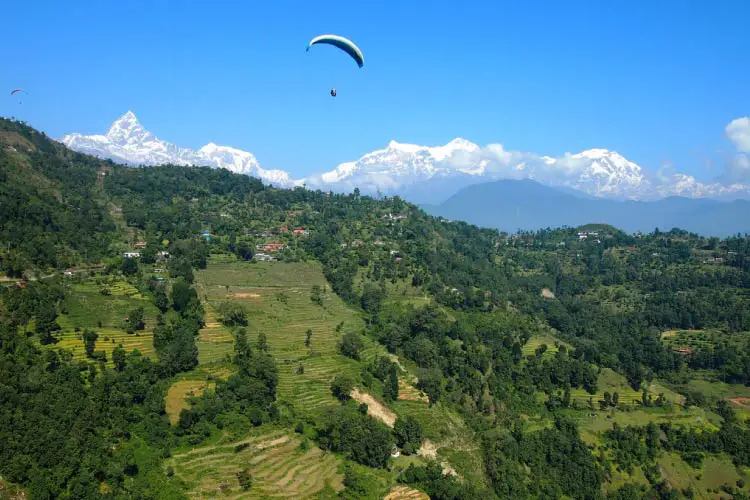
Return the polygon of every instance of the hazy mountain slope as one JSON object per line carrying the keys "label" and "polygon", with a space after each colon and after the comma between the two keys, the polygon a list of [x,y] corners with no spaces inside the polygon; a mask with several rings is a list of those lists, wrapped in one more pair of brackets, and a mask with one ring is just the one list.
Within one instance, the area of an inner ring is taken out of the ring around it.
{"label": "hazy mountain slope", "polygon": [[494,227],[507,231],[514,231],[518,229],[533,230],[547,227],[576,226],[588,223],[607,223],[628,232],[643,231],[653,231],[656,227],[666,230],[676,227],[706,235],[724,236],[738,233],[750,232],[750,202],[743,200],[728,202],[706,199],[692,199],[680,197],[671,197],[656,201],[621,201],[580,197],[527,180],[515,181],[505,180],[471,186],[461,190],[442,204],[423,206],[429,213],[452,219],[462,220],[485,227]]}

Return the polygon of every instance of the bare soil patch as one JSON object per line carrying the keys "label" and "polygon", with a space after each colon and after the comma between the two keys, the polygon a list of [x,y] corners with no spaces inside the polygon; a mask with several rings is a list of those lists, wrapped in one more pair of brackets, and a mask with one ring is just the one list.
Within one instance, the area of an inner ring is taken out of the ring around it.
{"label": "bare soil patch", "polygon": [[242,292],[244,293],[234,293],[229,296],[231,296],[237,298],[260,298],[260,295],[256,293],[248,293]]}
{"label": "bare soil patch", "polygon": [[426,493],[403,485],[393,487],[390,492],[385,496],[383,500],[428,500],[431,498]]}
{"label": "bare soil patch", "polygon": [[543,288],[541,292],[541,295],[546,298],[555,298],[555,294],[548,288]]}
{"label": "bare soil patch", "polygon": [[729,401],[745,408],[750,408],[750,398],[744,397],[736,397],[734,398],[729,398]]}
{"label": "bare soil patch", "polygon": [[393,428],[397,417],[395,413],[394,413],[385,406],[370,395],[360,391],[356,387],[350,394],[353,399],[357,401],[368,405],[368,415],[381,421],[390,427]]}
{"label": "bare soil patch", "polygon": [[[417,453],[418,455],[431,460],[436,460],[438,447],[432,442],[428,439],[425,439]],[[452,466],[448,462],[443,460],[439,462],[441,466],[443,475],[450,475],[460,477]]]}

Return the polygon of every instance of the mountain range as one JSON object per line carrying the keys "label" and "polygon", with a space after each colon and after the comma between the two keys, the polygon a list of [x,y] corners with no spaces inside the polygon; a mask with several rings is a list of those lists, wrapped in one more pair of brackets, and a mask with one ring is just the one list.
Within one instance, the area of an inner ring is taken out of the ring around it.
{"label": "mountain range", "polygon": [[60,141],[73,150],[132,165],[154,165],[168,163],[217,167],[257,177],[269,184],[284,187],[305,185],[312,188],[345,192],[358,187],[363,194],[399,195],[415,203],[440,204],[463,187],[501,179],[531,179],[545,185],[600,198],[620,200],[654,200],[672,196],[695,198],[750,198],[750,185],[740,183],[729,185],[717,183],[705,184],[686,174],[659,172],[653,175],[615,151],[599,148],[553,158],[532,153],[505,150],[499,143],[482,147],[462,138],[456,138],[443,146],[431,147],[392,141],[383,149],[368,153],[355,161],[342,163],[333,170],[296,179],[285,171],[263,169],[253,154],[242,150],[210,143],[196,151],[161,140],[142,126],[132,111],[128,111],[113,123],[105,135],[84,135],[75,133],[64,136]]}
{"label": "mountain range", "polygon": [[257,177],[270,184],[287,187],[295,184],[286,171],[277,170],[266,170],[261,167],[253,154],[233,148],[209,143],[197,150],[186,148],[161,140],[142,126],[133,112],[129,111],[113,122],[105,135],[84,135],[76,133],[66,135],[59,141],[76,151],[130,165],[143,165],[150,166],[164,164],[207,166],[227,169],[233,172]]}
{"label": "mountain range", "polygon": [[595,223],[605,223],[627,232],[650,232],[657,228],[666,232],[675,227],[707,236],[723,237],[750,232],[750,200],[723,201],[712,199],[694,199],[674,196],[652,201],[616,200],[582,196],[543,185],[535,181],[527,180],[503,180],[479,184],[463,188],[440,205],[422,205],[423,209],[430,214],[452,220],[462,220],[483,227],[492,227],[512,233],[519,229],[534,230],[566,226],[574,227]]}

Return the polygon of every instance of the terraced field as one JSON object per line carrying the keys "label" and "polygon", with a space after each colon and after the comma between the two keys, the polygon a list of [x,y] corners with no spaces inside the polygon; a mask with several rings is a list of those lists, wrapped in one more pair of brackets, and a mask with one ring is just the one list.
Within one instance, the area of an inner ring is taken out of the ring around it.
{"label": "terraced field", "polygon": [[[193,498],[221,497],[226,498],[311,498],[328,485],[337,491],[343,489],[343,476],[339,471],[341,459],[330,453],[326,453],[311,444],[307,451],[300,450],[300,439],[280,431],[272,431],[240,441],[198,448],[172,457],[165,464],[172,467],[176,477],[185,482],[190,491],[189,496]],[[246,491],[241,488],[237,476],[241,471],[247,471],[253,479],[252,487]]]}
{"label": "terraced field", "polygon": [[217,312],[209,305],[205,305],[205,326],[200,331],[199,337],[196,343],[198,350],[198,358],[200,364],[209,364],[224,360],[232,353],[234,340],[231,331],[220,323],[217,317]]}
{"label": "terraced field", "polygon": [[[135,334],[128,334],[120,329],[104,328],[92,328],[98,333],[99,337],[95,346],[95,351],[103,350],[106,354],[108,366],[112,366],[111,357],[112,352],[120,343],[127,352],[137,349],[145,356],[154,356],[155,351],[153,345],[153,333],[149,330],[136,332]],[[51,345],[56,348],[71,351],[75,360],[83,360],[88,359],[85,352],[84,342],[82,336],[82,332],[65,331],[61,334],[58,333],[59,343]]]}
{"label": "terraced field", "polygon": [[171,424],[176,424],[179,420],[180,413],[182,409],[190,409],[187,399],[192,396],[200,396],[207,389],[212,389],[216,384],[204,380],[196,379],[192,379],[176,380],[169,389],[166,396],[165,409]]}
{"label": "terraced field", "polygon": [[[632,405],[642,403],[642,392],[633,390],[628,383],[626,378],[608,368],[604,368],[599,375],[598,382],[598,392],[593,396],[581,388],[571,390],[571,400],[580,406],[584,406],[588,404],[589,398],[591,398],[596,408],[599,408],[599,401],[604,399],[604,392],[608,392],[611,394],[618,393],[619,405]],[[644,382],[647,392],[651,395],[652,400],[656,400],[659,394],[663,394],[668,401],[675,403],[681,403],[685,398],[662,385],[657,380],[650,383]]]}
{"label": "terraced field", "polygon": [[[242,305],[247,310],[249,339],[255,344],[261,331],[265,333],[271,353],[277,361],[279,368],[278,398],[299,409],[312,410],[328,405],[338,404],[329,389],[329,381],[337,375],[346,374],[357,380],[362,364],[338,354],[338,343],[342,335],[349,331],[360,331],[363,325],[356,311],[347,307],[328,287],[318,263],[253,263],[212,259],[205,270],[200,271],[197,276],[199,294],[208,304],[208,309],[216,309],[223,301],[231,301]],[[322,296],[322,305],[313,304],[310,297],[311,288],[315,283],[325,290]],[[362,357],[369,359],[385,350],[364,338],[367,347]],[[309,348],[304,345],[308,328],[312,330],[311,344]]]}
{"label": "terraced field", "polygon": [[[143,354],[149,356],[154,355],[152,330],[156,322],[155,318],[159,312],[149,299],[145,297],[134,287],[126,282],[120,281],[98,284],[92,278],[83,283],[73,285],[63,304],[64,313],[57,317],[57,322],[62,329],[54,335],[60,341],[45,348],[65,349],[72,352],[74,359],[81,360],[86,358],[82,333],[87,328],[96,332],[99,336],[94,350],[104,350],[107,356],[107,364],[111,366],[111,353],[121,343],[126,351],[137,349]],[[124,329],[125,317],[136,307],[144,307],[145,330],[129,334]],[[106,287],[110,292],[109,296],[102,295],[100,290]]]}
{"label": "terraced field", "polygon": [[559,349],[555,346],[556,338],[549,336],[540,336],[536,337],[532,337],[522,348],[523,357],[534,354],[537,348],[544,344],[548,345],[543,357],[545,359],[554,355]]}

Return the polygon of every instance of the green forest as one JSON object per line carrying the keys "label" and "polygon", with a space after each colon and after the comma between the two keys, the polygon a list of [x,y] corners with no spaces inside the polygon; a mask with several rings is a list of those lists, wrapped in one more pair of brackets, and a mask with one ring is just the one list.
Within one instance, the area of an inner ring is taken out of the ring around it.
{"label": "green forest", "polygon": [[750,235],[710,239],[675,228],[656,228],[649,234],[629,234],[602,224],[510,234],[434,217],[400,198],[267,187],[258,179],[206,167],[126,167],[71,151],[20,121],[0,120],[0,498],[45,499],[317,498],[374,499],[611,499],[749,498],[750,494]]}

